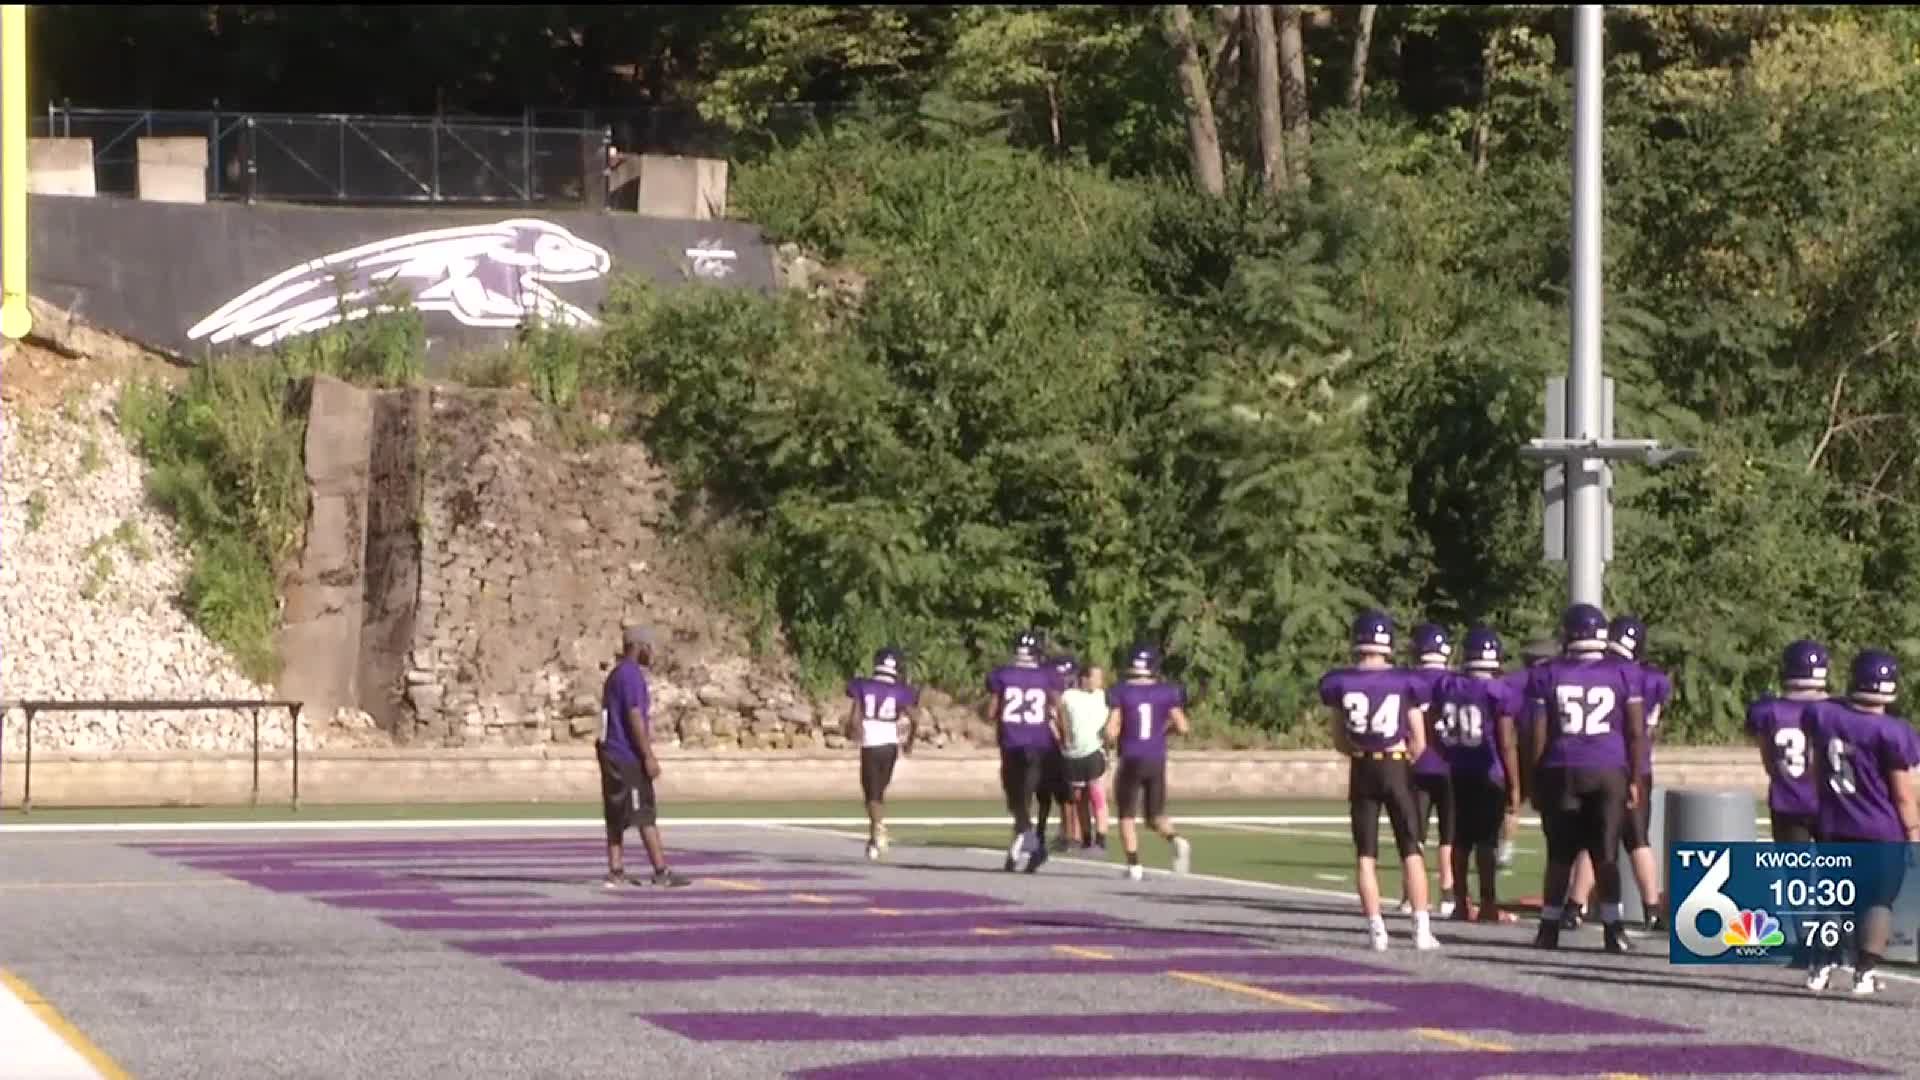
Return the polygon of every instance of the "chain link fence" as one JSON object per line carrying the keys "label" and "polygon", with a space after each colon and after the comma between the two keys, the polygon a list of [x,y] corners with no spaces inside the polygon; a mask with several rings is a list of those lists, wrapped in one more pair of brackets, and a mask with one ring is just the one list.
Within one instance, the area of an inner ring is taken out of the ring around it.
{"label": "chain link fence", "polygon": [[610,135],[605,127],[536,126],[531,111],[518,122],[468,118],[93,109],[53,106],[35,124],[37,135],[92,139],[97,191],[104,194],[137,195],[137,144],[142,137],[199,136],[208,142],[208,198],[294,202],[377,204],[427,203],[600,206],[604,201]]}

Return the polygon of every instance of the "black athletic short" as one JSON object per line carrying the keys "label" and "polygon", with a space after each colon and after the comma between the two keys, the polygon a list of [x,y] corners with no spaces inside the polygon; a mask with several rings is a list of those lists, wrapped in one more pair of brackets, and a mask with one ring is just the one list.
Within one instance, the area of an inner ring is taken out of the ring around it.
{"label": "black athletic short", "polygon": [[1774,843],[1797,844],[1810,844],[1816,842],[1817,824],[1818,818],[1816,814],[1789,814],[1770,809],[1772,839]]}
{"label": "black athletic short", "polygon": [[595,746],[602,779],[604,821],[609,842],[618,842],[629,827],[649,827],[656,824],[656,803],[653,783],[639,762],[622,762],[609,757],[602,746]]}
{"label": "black athletic short", "polygon": [[1416,805],[1411,768],[1404,753],[1358,754],[1350,761],[1349,788],[1351,832],[1357,856],[1377,859],[1379,818],[1382,808],[1386,811],[1399,855],[1403,859],[1422,852],[1421,838],[1417,826]]}
{"label": "black athletic short", "polygon": [[1166,759],[1121,758],[1116,769],[1114,802],[1118,819],[1138,819],[1144,802],[1144,817],[1149,821],[1157,821],[1165,816],[1167,799]]}
{"label": "black athletic short", "polygon": [[870,803],[883,802],[899,756],[899,747],[895,745],[880,745],[861,748],[860,765],[861,787],[864,801]]}
{"label": "black athletic short", "polygon": [[1487,774],[1456,774],[1452,779],[1452,809],[1456,818],[1451,840],[1455,846],[1470,849],[1493,846],[1498,842],[1507,809],[1507,793],[1504,784],[1497,783]]}
{"label": "black athletic short", "polygon": [[1596,868],[1616,865],[1628,814],[1626,805],[1629,776],[1627,769],[1597,769],[1556,766],[1540,768],[1536,774],[1536,804],[1540,810],[1551,863],[1570,863],[1580,851],[1587,851]]}
{"label": "black athletic short", "polygon": [[1097,750],[1092,753],[1081,757],[1070,757],[1065,759],[1066,780],[1075,788],[1085,787],[1098,781],[1106,772],[1107,763],[1103,751]]}
{"label": "black athletic short", "polygon": [[1456,818],[1451,774],[1424,774],[1414,772],[1413,777],[1415,800],[1415,813],[1421,840],[1425,840],[1429,820],[1437,812],[1440,845],[1450,847],[1455,841],[1454,829]]}
{"label": "black athletic short", "polygon": [[1635,807],[1628,812],[1623,822],[1622,838],[1625,849],[1630,853],[1650,846],[1652,798],[1652,777],[1644,777],[1638,787],[1639,798]]}
{"label": "black athletic short", "polygon": [[1062,756],[1056,748],[1002,748],[1001,753],[1001,780],[1008,808],[1018,818],[1027,812],[1038,797],[1058,802],[1067,802],[1068,793]]}

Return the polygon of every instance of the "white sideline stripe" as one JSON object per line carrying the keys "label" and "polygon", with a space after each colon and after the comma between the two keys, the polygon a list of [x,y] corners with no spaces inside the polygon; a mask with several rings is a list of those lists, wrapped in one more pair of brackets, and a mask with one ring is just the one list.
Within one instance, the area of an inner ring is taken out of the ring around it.
{"label": "white sideline stripe", "polygon": [[31,1077],[35,1080],[100,1080],[101,1074],[59,1034],[43,1022],[10,988],[0,983],[0,1047],[5,1047],[6,1076]]}
{"label": "white sideline stripe", "polygon": [[[112,822],[35,824],[0,824],[0,835],[39,833],[187,832],[378,831],[481,829],[518,831],[548,829],[604,829],[601,819],[594,817],[564,818],[316,820],[252,821]],[[865,816],[825,817],[800,817],[771,818],[723,817],[695,818],[660,817],[662,827],[748,827],[801,826],[864,827],[869,823]],[[1272,826],[1349,825],[1349,817],[1342,815],[1181,815],[1180,822],[1208,826]],[[951,827],[1008,825],[1006,816],[979,816],[971,817],[888,817],[889,826]],[[1521,826],[1538,827],[1540,819],[1531,816],[1518,819]],[[1756,819],[1765,832],[1766,819]]]}

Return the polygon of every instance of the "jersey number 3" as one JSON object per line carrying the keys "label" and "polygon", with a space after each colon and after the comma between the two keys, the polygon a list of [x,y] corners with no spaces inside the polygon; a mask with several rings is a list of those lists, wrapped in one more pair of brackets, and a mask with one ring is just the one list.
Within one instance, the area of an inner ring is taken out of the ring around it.
{"label": "jersey number 3", "polygon": [[1612,688],[1603,686],[1587,687],[1556,685],[1555,690],[1562,719],[1561,730],[1567,736],[1601,736],[1611,732],[1610,718],[1616,704],[1616,695]]}
{"label": "jersey number 3", "polygon": [[1398,694],[1387,695],[1376,709],[1369,713],[1371,703],[1365,694],[1354,692],[1342,696],[1342,704],[1346,714],[1348,731],[1356,736],[1370,732],[1376,735],[1389,738],[1396,734],[1399,720],[1400,698]]}

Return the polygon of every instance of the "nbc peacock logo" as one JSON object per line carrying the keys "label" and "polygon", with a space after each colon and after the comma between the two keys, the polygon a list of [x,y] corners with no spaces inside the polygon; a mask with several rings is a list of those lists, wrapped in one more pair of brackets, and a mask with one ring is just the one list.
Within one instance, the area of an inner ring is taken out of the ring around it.
{"label": "nbc peacock logo", "polygon": [[1723,938],[1725,945],[1736,947],[1768,947],[1785,944],[1780,921],[1762,909],[1742,910],[1737,919],[1729,920]]}

